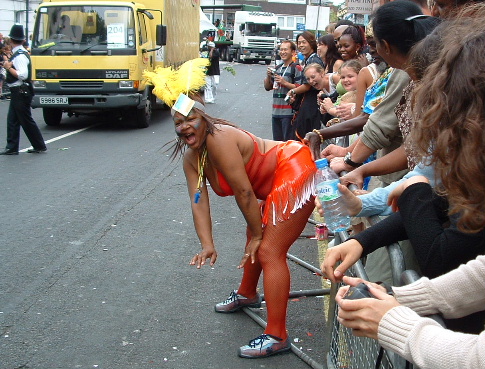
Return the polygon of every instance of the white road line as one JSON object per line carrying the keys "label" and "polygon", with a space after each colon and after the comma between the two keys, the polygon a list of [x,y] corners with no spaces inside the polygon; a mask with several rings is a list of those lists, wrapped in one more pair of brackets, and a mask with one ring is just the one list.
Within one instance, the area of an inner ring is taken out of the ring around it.
{"label": "white road line", "polygon": [[[80,133],[84,131],[99,125],[102,123],[97,123],[90,126],[74,131],[71,132],[57,137],[55,137],[49,140],[45,141],[46,144],[48,144],[70,136],[75,134]],[[29,147],[18,151],[21,152],[25,152],[28,150],[34,148],[31,146]]]}

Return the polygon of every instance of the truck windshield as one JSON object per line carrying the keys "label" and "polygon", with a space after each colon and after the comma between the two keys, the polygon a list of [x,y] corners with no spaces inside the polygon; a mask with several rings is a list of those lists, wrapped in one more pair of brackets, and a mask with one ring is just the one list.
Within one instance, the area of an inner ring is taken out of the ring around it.
{"label": "truck windshield", "polygon": [[250,22],[246,23],[246,30],[245,35],[248,36],[257,36],[272,37],[276,37],[276,24],[269,24],[249,23]]}
{"label": "truck windshield", "polygon": [[103,6],[86,5],[82,6],[52,6],[40,8],[36,20],[32,43],[32,48],[44,49],[51,48],[65,50],[84,49],[88,47],[101,50],[112,49],[134,49],[136,45],[135,24],[133,11],[130,7],[114,6]]}

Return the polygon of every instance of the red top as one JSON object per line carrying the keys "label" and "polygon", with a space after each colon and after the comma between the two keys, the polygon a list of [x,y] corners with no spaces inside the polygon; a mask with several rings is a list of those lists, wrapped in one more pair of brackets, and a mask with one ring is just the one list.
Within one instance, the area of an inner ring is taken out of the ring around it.
{"label": "red top", "polygon": [[[278,146],[275,146],[265,153],[261,153],[257,142],[254,135],[246,131],[243,131],[251,137],[254,143],[254,151],[249,161],[245,167],[246,171],[256,197],[261,200],[265,200],[272,188],[273,181],[277,163],[276,150]],[[216,194],[220,196],[230,196],[234,195],[232,188],[229,185],[221,172],[217,171],[219,186],[222,192],[218,192],[213,189]]]}

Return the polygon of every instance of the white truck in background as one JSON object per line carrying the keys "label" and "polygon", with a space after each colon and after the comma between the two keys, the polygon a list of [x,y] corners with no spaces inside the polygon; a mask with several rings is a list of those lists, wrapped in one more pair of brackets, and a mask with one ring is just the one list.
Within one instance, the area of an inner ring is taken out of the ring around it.
{"label": "white truck in background", "polygon": [[278,42],[277,31],[277,16],[273,13],[258,11],[236,11],[231,51],[229,55],[229,62],[234,59],[238,62],[255,62],[264,61],[268,66],[271,62],[272,56]]}
{"label": "white truck in background", "polygon": [[[269,65],[278,42],[277,16],[273,13],[258,11],[250,11],[239,10],[235,12],[234,29],[224,29],[222,38],[217,31],[213,40],[220,52],[221,56],[221,60],[232,62],[234,60],[243,63],[263,61]],[[213,7],[204,5],[203,9],[209,9]],[[206,35],[206,31],[201,37]]]}

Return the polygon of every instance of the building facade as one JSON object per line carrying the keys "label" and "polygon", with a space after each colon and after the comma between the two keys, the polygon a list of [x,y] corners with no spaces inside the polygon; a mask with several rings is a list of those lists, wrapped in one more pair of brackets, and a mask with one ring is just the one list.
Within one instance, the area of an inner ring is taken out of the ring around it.
{"label": "building facade", "polygon": [[13,24],[22,24],[26,29],[26,33],[31,34],[33,29],[34,23],[35,11],[41,1],[39,0],[0,0],[0,33],[7,37]]}

